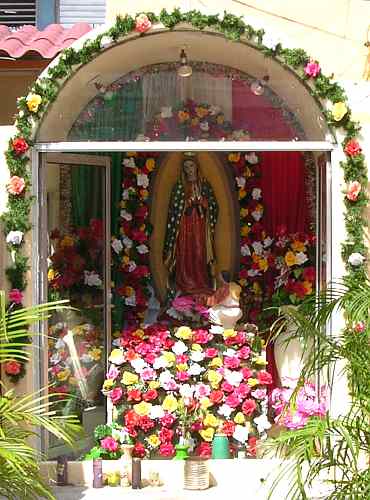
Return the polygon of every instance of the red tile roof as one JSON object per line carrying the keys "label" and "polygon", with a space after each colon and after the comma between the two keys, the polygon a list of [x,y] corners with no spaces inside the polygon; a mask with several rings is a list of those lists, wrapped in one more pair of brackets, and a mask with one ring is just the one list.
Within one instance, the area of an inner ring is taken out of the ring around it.
{"label": "red tile roof", "polygon": [[92,29],[90,25],[86,23],[78,23],[68,29],[58,24],[52,24],[46,27],[43,31],[39,31],[36,27],[30,25],[26,25],[14,31],[9,27],[4,25],[0,25],[0,57],[3,56],[17,58],[21,58],[25,56],[36,55],[45,59],[53,59],[60,51],[69,46],[74,42]]}

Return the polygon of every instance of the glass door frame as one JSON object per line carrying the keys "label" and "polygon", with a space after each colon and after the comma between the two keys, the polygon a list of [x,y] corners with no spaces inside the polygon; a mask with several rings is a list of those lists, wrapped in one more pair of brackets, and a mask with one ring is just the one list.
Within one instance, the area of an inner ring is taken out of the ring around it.
{"label": "glass door frame", "polygon": [[[33,280],[33,297],[34,303],[40,302],[40,290],[46,286],[44,274],[40,270],[40,231],[39,219],[46,200],[41,199],[38,187],[40,183],[39,172],[43,162],[42,153],[91,153],[130,152],[169,152],[185,151],[198,152],[202,151],[223,152],[271,152],[275,151],[296,152],[321,152],[326,154],[325,166],[316,166],[316,241],[321,244],[317,244],[316,261],[316,267],[318,271],[316,277],[316,290],[320,290],[322,283],[330,283],[332,276],[332,174],[331,156],[338,146],[332,142],[324,141],[207,141],[201,142],[193,141],[163,141],[159,142],[141,141],[117,142],[87,141],[81,142],[63,142],[37,143],[33,146],[31,154],[32,166],[32,181],[34,194],[39,202],[34,204],[33,221],[33,241],[37,243],[32,246],[33,252],[32,265],[39,279]],[[40,374],[34,373],[34,386],[38,388],[42,387],[42,380]],[[106,201],[110,200],[110,172],[108,168],[109,174],[109,186],[106,178]],[[323,248],[325,249],[325,263],[324,276],[322,266]],[[106,303],[110,304],[108,287],[106,285]],[[36,361],[41,358],[37,348],[34,352]],[[110,262],[106,261],[106,272],[110,272]],[[331,325],[329,324],[327,330],[327,334],[331,335]],[[111,417],[108,407],[107,412],[108,421]],[[109,249],[106,255],[110,255],[110,238],[109,241]],[[106,336],[111,339],[110,329]],[[40,284],[40,277],[45,281]],[[324,167],[325,175],[321,172]],[[324,246],[320,243],[324,240]],[[106,208],[110,210],[110,205]]]}

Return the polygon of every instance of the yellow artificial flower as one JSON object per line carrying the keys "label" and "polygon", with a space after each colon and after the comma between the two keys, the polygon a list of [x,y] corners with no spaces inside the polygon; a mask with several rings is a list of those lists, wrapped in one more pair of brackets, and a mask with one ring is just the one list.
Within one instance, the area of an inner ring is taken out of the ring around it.
{"label": "yellow artificial flower", "polygon": [[231,338],[231,337],[235,337],[237,334],[237,332],[233,329],[225,329],[223,333],[223,335],[224,339]]}
{"label": "yellow artificial flower", "polygon": [[124,255],[122,259],[122,263],[125,265],[127,265],[130,261],[130,259],[128,255]]}
{"label": "yellow artificial flower", "polygon": [[160,444],[161,442],[159,438],[156,434],[151,434],[147,439],[148,444],[153,448],[157,448]]}
{"label": "yellow artificial flower", "polygon": [[207,413],[207,414],[203,421],[204,426],[209,427],[213,427],[217,428],[219,424],[219,420],[217,417],[210,413]]}
{"label": "yellow artificial flower", "polygon": [[167,364],[171,365],[175,362],[176,358],[175,354],[171,352],[167,351],[164,351],[161,356],[167,363]]}
{"label": "yellow artificial flower", "polygon": [[268,269],[268,261],[266,259],[262,258],[260,259],[259,259],[258,263],[260,270],[265,271]]}
{"label": "yellow artificial flower", "polygon": [[133,406],[134,411],[139,415],[142,416],[147,416],[150,412],[152,405],[153,404],[143,401],[141,401],[141,402]]}
{"label": "yellow artificial flower", "polygon": [[127,371],[126,370],[123,374],[121,381],[124,385],[132,385],[138,383],[138,375]]}
{"label": "yellow artificial flower", "polygon": [[149,385],[150,390],[151,389],[158,389],[160,386],[160,382],[157,380],[151,380],[148,385]]}
{"label": "yellow artificial flower", "polygon": [[256,295],[261,295],[262,293],[261,287],[259,283],[258,282],[254,282],[252,287],[255,294]]}
{"label": "yellow artificial flower", "polygon": [[127,297],[129,297],[133,295],[134,293],[134,289],[132,287],[128,286],[127,285],[124,289],[124,295]]}
{"label": "yellow artificial flower", "polygon": [[228,157],[228,161],[233,162],[238,162],[240,159],[240,153],[231,152],[233,153],[229,153]]}
{"label": "yellow artificial flower", "polygon": [[48,270],[48,276],[47,274],[48,280],[49,282],[53,280],[56,276],[56,273],[55,272],[52,268]]}
{"label": "yellow artificial flower", "polygon": [[143,338],[145,334],[143,330],[142,329],[138,329],[132,334],[135,336],[139,338]]}
{"label": "yellow artificial flower", "polygon": [[296,264],[296,256],[293,251],[288,251],[285,256],[284,259],[286,264],[290,267]]}
{"label": "yellow artificial flower", "polygon": [[180,326],[175,334],[176,337],[184,340],[188,340],[191,336],[192,335],[192,331],[189,327],[183,326]]}
{"label": "yellow artificial flower", "polygon": [[343,102],[338,102],[333,105],[332,112],[333,119],[336,121],[341,121],[343,117],[347,114],[348,110],[348,109],[345,103]]}
{"label": "yellow artificial flower", "polygon": [[176,365],[176,369],[179,371],[187,371],[189,367],[188,366],[186,363],[181,363]]}
{"label": "yellow artificial flower", "polygon": [[67,380],[70,376],[71,375],[71,371],[67,368],[63,370],[59,372],[58,372],[56,376],[58,380],[62,382]]}
{"label": "yellow artificial flower", "polygon": [[218,368],[222,366],[223,364],[222,360],[221,358],[217,356],[217,357],[211,359],[208,366],[214,368]]}
{"label": "yellow artificial flower", "polygon": [[241,235],[244,236],[248,236],[248,235],[250,231],[250,229],[248,225],[243,225],[241,229]]}
{"label": "yellow artificial flower", "polygon": [[199,434],[200,434],[204,441],[211,442],[213,438],[215,430],[213,428],[209,427],[210,428],[200,430]]}
{"label": "yellow artificial flower", "polygon": [[214,370],[208,370],[207,376],[208,380],[213,388],[218,388],[219,384],[220,383],[222,379],[222,375]]}
{"label": "yellow artificial flower", "polygon": [[304,242],[302,242],[298,240],[294,240],[291,245],[291,249],[292,248],[294,252],[305,252],[306,250],[306,246],[305,248]]}
{"label": "yellow artificial flower", "polygon": [[196,117],[191,120],[191,125],[193,126],[197,126],[199,123],[199,118]]}
{"label": "yellow artificial flower", "polygon": [[254,378],[249,378],[247,382],[250,387],[253,387],[259,384],[259,383],[258,379]]}
{"label": "yellow artificial flower", "polygon": [[189,113],[181,110],[178,113],[178,117],[180,122],[182,123],[188,120],[190,117]]}
{"label": "yellow artificial flower", "polygon": [[255,364],[263,366],[266,366],[268,363],[265,358],[264,356],[258,356],[253,360]]}
{"label": "yellow artificial flower", "polygon": [[113,387],[115,383],[114,380],[110,379],[106,379],[103,384],[103,391],[110,391]]}
{"label": "yellow artificial flower", "polygon": [[244,177],[246,177],[247,178],[252,176],[252,173],[249,167],[246,167],[244,171]]}
{"label": "yellow artificial flower", "polygon": [[193,345],[192,343],[191,350],[196,351],[201,351],[203,350],[200,344],[198,344],[194,343]]}
{"label": "yellow artificial flower", "polygon": [[60,245],[62,247],[70,247],[74,245],[74,239],[70,236],[67,235],[61,240]]}
{"label": "yellow artificial flower", "polygon": [[98,348],[93,348],[87,353],[94,359],[92,360],[98,361],[100,360],[102,352],[102,349]]}
{"label": "yellow artificial flower", "polygon": [[200,406],[201,410],[206,410],[213,405],[212,401],[207,397],[202,397],[200,400]]}
{"label": "yellow artificial flower", "polygon": [[247,216],[249,212],[247,208],[241,208],[240,210],[240,214],[241,218],[243,218],[247,217]]}
{"label": "yellow artificial flower", "polygon": [[155,160],[152,158],[148,158],[145,163],[146,167],[150,172],[154,170],[155,166]]}
{"label": "yellow artificial flower", "polygon": [[42,100],[41,96],[37,94],[28,94],[27,98],[26,99],[27,106],[30,112],[37,112],[40,104],[41,104]]}
{"label": "yellow artificial flower", "polygon": [[125,362],[125,358],[124,354],[122,350],[117,348],[118,349],[113,349],[108,359],[111,363],[113,363],[117,365],[123,364]]}
{"label": "yellow artificial flower", "polygon": [[195,108],[195,111],[197,115],[199,118],[203,118],[208,115],[208,110],[205,108],[201,106],[199,106]]}
{"label": "yellow artificial flower", "polygon": [[239,200],[241,200],[245,198],[247,194],[245,190],[246,189],[240,189],[239,192]]}
{"label": "yellow artificial flower", "polygon": [[142,199],[147,199],[149,195],[149,194],[148,190],[144,189],[141,189],[140,191],[140,195]]}
{"label": "yellow artificial flower", "polygon": [[173,395],[167,395],[163,401],[162,406],[163,410],[171,412],[175,412],[178,407],[178,403],[176,399]]}
{"label": "yellow artificial flower", "polygon": [[307,295],[311,294],[313,290],[312,285],[312,283],[308,281],[304,281],[303,284],[304,290],[305,288],[306,295]]}
{"label": "yellow artificial flower", "polygon": [[235,416],[234,418],[234,422],[238,424],[243,424],[245,421],[245,416],[242,412],[238,412]]}

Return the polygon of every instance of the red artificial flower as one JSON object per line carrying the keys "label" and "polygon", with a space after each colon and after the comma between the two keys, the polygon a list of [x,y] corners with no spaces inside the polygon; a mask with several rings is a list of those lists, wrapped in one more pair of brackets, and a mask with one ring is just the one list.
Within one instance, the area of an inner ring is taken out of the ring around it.
{"label": "red artificial flower", "polygon": [[253,373],[249,368],[245,367],[241,369],[241,372],[243,376],[243,379],[246,380],[252,377]]}
{"label": "red artificial flower", "polygon": [[268,385],[272,384],[272,378],[271,374],[266,371],[262,370],[263,371],[259,371],[257,375],[258,380],[261,385]]}
{"label": "red artificial flower", "polygon": [[211,392],[209,396],[210,401],[214,404],[218,404],[222,402],[224,395],[223,391],[221,390],[215,390]]}
{"label": "red artificial flower", "polygon": [[8,292],[9,301],[14,303],[17,304],[21,304],[23,299],[23,293],[18,289],[13,289]]}
{"label": "red artificial flower", "polygon": [[146,455],[146,451],[145,447],[142,443],[138,441],[134,446],[132,453],[133,456],[135,457],[142,458]]}
{"label": "red artificial flower", "polygon": [[347,155],[352,157],[361,154],[362,150],[359,144],[355,139],[350,139],[346,144],[344,150]]}
{"label": "red artificial flower", "polygon": [[316,274],[315,267],[311,266],[304,269],[302,275],[304,280],[312,282],[315,280]]}
{"label": "red artificial flower", "polygon": [[124,416],[125,425],[128,427],[134,427],[138,425],[139,425],[140,419],[139,415],[133,410],[128,410]]}
{"label": "red artificial flower", "polygon": [[8,361],[5,365],[5,373],[8,375],[16,375],[20,374],[21,370],[21,365],[19,362],[15,361]]}
{"label": "red artificial flower", "polygon": [[360,333],[364,332],[366,327],[364,322],[362,321],[358,322],[355,326],[354,329],[356,333]]}
{"label": "red artificial flower", "polygon": [[91,233],[94,238],[98,240],[103,238],[103,224],[102,220],[98,219],[91,219],[90,221],[90,225]]}
{"label": "red artificial flower", "polygon": [[127,431],[130,437],[135,438],[138,436],[138,433],[134,427],[130,426],[126,426]]}
{"label": "red artificial flower", "polygon": [[256,456],[256,455],[257,441],[258,443],[257,437],[253,436],[250,436],[248,440],[248,454],[251,456]]}
{"label": "red artificial flower", "polygon": [[161,456],[170,457],[174,455],[175,451],[175,449],[172,443],[164,443],[160,445],[159,452]]}
{"label": "red artificial flower", "polygon": [[196,449],[196,455],[204,458],[208,458],[211,457],[212,452],[212,448],[210,443],[208,442],[204,442],[204,441],[200,443]]}
{"label": "red artificial flower", "polygon": [[235,430],[235,424],[233,421],[227,420],[223,422],[222,431],[226,436],[231,437],[233,434]]}
{"label": "red artificial flower", "polygon": [[167,443],[172,441],[174,435],[174,431],[173,430],[166,427],[162,427],[158,434],[159,438],[160,439],[162,443]]}
{"label": "red artificial flower", "polygon": [[142,399],[147,402],[155,400],[158,396],[158,394],[156,390],[155,389],[151,389],[149,390],[143,394]]}
{"label": "red artificial flower", "polygon": [[243,404],[242,406],[242,410],[245,415],[250,416],[253,414],[256,408],[256,404],[254,400],[250,399],[246,399]]}
{"label": "red artificial flower", "polygon": [[182,364],[187,363],[188,359],[189,359],[188,355],[184,354],[181,354],[176,356],[176,364]]}
{"label": "red artificial flower", "polygon": [[200,430],[204,428],[204,426],[202,420],[198,420],[194,422],[193,422],[191,426],[191,430],[195,432],[199,432]]}
{"label": "red artificial flower", "polygon": [[147,432],[155,426],[155,425],[154,421],[147,416],[142,416],[141,418],[140,416],[139,427],[145,432]]}
{"label": "red artificial flower", "polygon": [[187,371],[178,371],[175,376],[177,380],[181,382],[185,382],[185,381],[189,380],[190,376]]}
{"label": "red artificial flower", "polygon": [[222,391],[229,393],[233,391],[234,389],[234,387],[228,382],[224,381],[221,386]]}
{"label": "red artificial flower", "polygon": [[162,426],[168,428],[172,426],[176,419],[172,414],[168,413],[167,413],[162,417],[160,418],[160,422]]}
{"label": "red artificial flower", "polygon": [[211,348],[207,348],[204,352],[206,357],[209,358],[213,358],[217,356],[218,354],[218,349],[213,347],[209,347]]}
{"label": "red artificial flower", "polygon": [[19,156],[23,154],[29,149],[29,145],[27,143],[24,138],[18,138],[20,137],[13,139],[12,144],[12,148],[14,152],[17,156]]}
{"label": "red artificial flower", "polygon": [[127,401],[131,401],[140,402],[142,397],[141,391],[138,389],[132,389],[127,392]]}
{"label": "red artificial flower", "polygon": [[205,344],[209,342],[213,339],[213,335],[207,330],[201,329],[199,329],[194,331],[193,338],[193,342],[199,344]]}

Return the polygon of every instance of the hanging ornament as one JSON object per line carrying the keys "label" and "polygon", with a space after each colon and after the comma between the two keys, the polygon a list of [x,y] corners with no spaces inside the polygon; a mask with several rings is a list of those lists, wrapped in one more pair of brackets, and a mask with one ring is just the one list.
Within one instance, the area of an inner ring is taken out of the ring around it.
{"label": "hanging ornament", "polygon": [[253,81],[250,86],[252,93],[258,96],[260,96],[264,94],[265,88],[266,85],[269,80],[269,76],[265,75],[262,79],[258,79]]}

